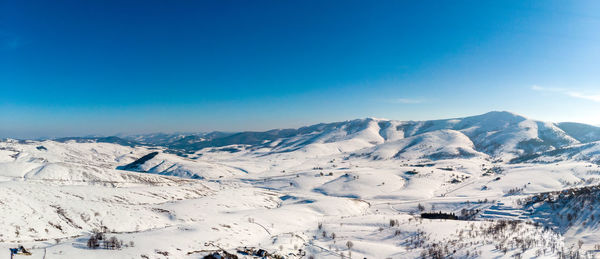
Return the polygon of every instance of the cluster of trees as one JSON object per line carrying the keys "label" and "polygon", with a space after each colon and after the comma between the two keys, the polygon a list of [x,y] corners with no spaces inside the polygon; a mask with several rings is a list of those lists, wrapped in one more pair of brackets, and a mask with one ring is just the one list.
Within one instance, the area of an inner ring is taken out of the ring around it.
{"label": "cluster of trees", "polygon": [[469,209],[463,208],[461,211],[461,215],[460,215],[459,219],[466,220],[468,220],[472,218],[481,211],[479,210],[481,209]]}
{"label": "cluster of trees", "polygon": [[[421,254],[422,258],[441,259],[447,258],[451,253],[448,250],[448,246],[444,246],[437,244],[433,244],[433,245],[428,248],[429,249],[424,249]],[[455,253],[455,250],[451,252]]]}
{"label": "cluster of trees", "polygon": [[506,190],[506,195],[514,195],[522,192],[526,187],[526,185],[522,186],[524,187],[516,187],[512,188],[507,191]]}
{"label": "cluster of trees", "polygon": [[[564,247],[559,235],[551,230],[540,225],[525,222],[515,221],[500,220],[494,221],[467,224],[464,228],[458,229],[455,236],[442,240],[431,238],[431,234],[428,234],[418,229],[406,238],[403,243],[407,250],[419,249],[422,258],[451,258],[455,257],[464,258],[481,257],[481,251],[471,249],[485,245],[492,245],[499,251],[519,259],[526,251],[533,251],[538,257],[545,256],[557,256],[560,258],[580,258],[586,254],[581,252],[582,242],[577,245],[569,248]],[[435,213],[441,215],[451,215],[453,214]],[[390,226],[397,224],[394,222],[390,221]]]}
{"label": "cluster of trees", "polygon": [[439,211],[440,212],[422,213],[421,214],[421,218],[430,219],[443,219],[458,220],[459,218],[453,213],[446,213]]}
{"label": "cluster of trees", "polygon": [[491,168],[486,168],[484,163],[483,165],[482,163],[482,169],[484,173],[483,172],[482,176],[488,176],[496,174],[500,174],[504,171],[503,170],[501,167],[497,166],[495,166]]}
{"label": "cluster of trees", "polygon": [[580,202],[589,202],[593,203],[598,202],[600,198],[597,194],[600,194],[600,185],[593,186],[588,186],[576,188],[572,188],[558,191],[544,192],[533,195],[523,199],[518,200],[519,205],[531,205],[542,202],[553,203],[565,203],[575,198]]}
{"label": "cluster of trees", "polygon": [[[332,172],[328,172],[330,173],[326,174],[328,176],[333,176],[333,173]],[[323,176],[325,175],[323,172],[319,172],[321,173],[318,175]]]}
{"label": "cluster of trees", "polygon": [[407,250],[419,248],[423,247],[430,237],[423,231],[421,230],[417,230],[417,231],[406,240],[405,239],[404,245],[406,246]]}
{"label": "cluster of trees", "polygon": [[223,251],[214,252],[214,253],[201,257],[204,259],[238,259],[238,256],[234,254],[229,253],[223,250]]}
{"label": "cluster of trees", "polygon": [[120,249],[125,246],[134,246],[134,242],[132,241],[128,244],[124,244],[122,240],[120,240],[114,236],[108,238],[103,231],[99,231],[95,230],[88,240],[87,243],[87,247],[93,249],[101,248],[108,249]]}
{"label": "cluster of trees", "polygon": [[561,228],[565,229],[575,224],[583,226],[595,226],[600,220],[600,215],[598,211],[600,207],[600,185],[576,188],[572,188],[559,191],[545,192],[530,196],[526,198],[520,199],[516,202],[522,206],[532,208],[535,203],[536,210],[543,209],[548,209],[552,212],[554,224]]}
{"label": "cluster of trees", "polygon": [[[323,238],[327,238],[328,237],[328,233],[324,230],[323,229],[323,224],[324,223],[320,222],[318,224],[318,230],[321,231],[322,231],[322,236]],[[336,236],[336,234],[332,232],[329,237],[334,240],[335,240]]]}

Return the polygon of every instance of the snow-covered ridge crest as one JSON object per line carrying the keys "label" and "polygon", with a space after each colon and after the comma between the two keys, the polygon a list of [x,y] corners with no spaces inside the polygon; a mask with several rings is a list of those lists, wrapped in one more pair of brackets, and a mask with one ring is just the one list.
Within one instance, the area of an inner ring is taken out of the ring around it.
{"label": "snow-covered ridge crest", "polygon": [[[509,160],[555,150],[583,143],[589,143],[600,140],[600,128],[584,124],[570,123],[556,123],[533,120],[514,113],[502,111],[494,111],[481,115],[458,118],[423,121],[401,121],[371,118],[350,120],[341,122],[315,124],[295,129],[277,129],[261,132],[247,132],[229,133],[221,132],[190,134],[179,133],[171,135],[167,134],[156,134],[125,136],[118,138],[97,138],[96,141],[114,143],[125,145],[140,145],[165,147],[173,153],[190,154],[205,149],[235,152],[245,149],[257,153],[268,154],[299,151],[307,154],[328,155],[343,153],[368,152],[361,149],[372,149],[379,145],[425,134],[432,136],[438,134],[443,135],[445,129],[459,132],[469,139],[460,149],[465,150],[473,149],[479,154],[484,154],[494,159]],[[58,141],[84,141],[81,139],[72,139],[66,138]]]}

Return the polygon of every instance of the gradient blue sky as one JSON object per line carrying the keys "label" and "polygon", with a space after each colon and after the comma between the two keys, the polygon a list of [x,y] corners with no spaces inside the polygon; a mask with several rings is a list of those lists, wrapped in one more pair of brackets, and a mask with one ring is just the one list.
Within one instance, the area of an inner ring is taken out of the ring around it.
{"label": "gradient blue sky", "polygon": [[600,1],[251,1],[8,1],[0,1],[0,137],[28,137],[100,134],[222,130],[231,131],[294,127],[313,123],[372,117],[404,120],[446,118],[479,114],[494,110],[507,110],[537,119],[552,121],[575,121],[600,125]]}

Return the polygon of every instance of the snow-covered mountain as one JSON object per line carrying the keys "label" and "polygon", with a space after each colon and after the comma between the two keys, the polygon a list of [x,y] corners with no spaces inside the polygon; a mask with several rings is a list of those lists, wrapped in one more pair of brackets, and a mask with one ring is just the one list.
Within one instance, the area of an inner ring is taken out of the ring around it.
{"label": "snow-covered mountain", "polygon": [[[471,156],[484,154],[492,158],[508,160],[563,148],[578,144],[594,142],[600,139],[600,128],[590,125],[571,123],[554,123],[532,120],[510,112],[492,112],[481,115],[461,118],[427,121],[398,121],[368,118],[342,122],[317,124],[296,129],[282,129],[259,132],[223,133],[219,132],[187,135],[176,134],[172,135],[163,134],[156,140],[155,135],[124,137],[128,140],[146,144],[163,146],[176,151],[184,151],[191,153],[204,149],[240,151],[240,147],[267,153],[302,151],[328,154],[360,151],[371,157],[379,159],[400,158],[404,146],[427,146],[426,155],[434,157],[436,152],[450,143],[456,150],[447,154],[454,156]],[[392,145],[399,149],[393,154],[381,154],[381,152],[392,152]]]}
{"label": "snow-covered mountain", "polygon": [[[24,245],[33,252],[32,258],[54,257],[69,258],[197,258],[213,253],[232,253],[241,258],[257,258],[250,255],[262,249],[273,258],[339,258],[343,256],[375,258],[416,258],[442,255],[460,258],[546,257],[553,258],[586,252],[593,257],[600,230],[595,221],[583,217],[599,217],[595,209],[574,215],[578,193],[586,193],[586,206],[600,206],[587,190],[596,190],[600,182],[600,128],[583,124],[541,122],[508,112],[491,112],[479,116],[429,121],[400,121],[370,118],[261,132],[170,134],[155,134],[113,137],[68,138],[40,141],[18,140],[0,140],[0,206],[4,213],[0,215],[0,246],[6,248]],[[127,246],[117,250],[87,249],[87,241],[95,230],[102,230],[124,241]],[[460,220],[428,219],[422,212],[443,212],[434,216],[455,217]],[[560,207],[551,202],[560,199]]]}
{"label": "snow-covered mountain", "polygon": [[[112,137],[64,138],[55,140],[62,142],[74,140],[78,142],[89,142],[112,143],[131,146],[155,146],[167,148],[169,153],[190,154],[205,149],[235,152],[247,149],[270,153],[299,151],[318,152],[325,154],[353,152],[368,148],[379,152],[383,149],[390,151],[390,147],[408,141],[407,145],[411,146],[420,145],[419,141],[454,138],[452,145],[458,150],[465,151],[464,156],[480,155],[484,154],[494,159],[503,159],[507,160],[534,155],[580,144],[592,143],[600,140],[600,127],[577,123],[553,123],[533,120],[510,112],[491,112],[477,116],[429,121],[399,121],[370,118],[331,123],[324,123],[293,129],[278,129],[261,132],[246,132],[228,133],[222,132],[200,133],[181,133],[169,134],[161,133]],[[393,155],[364,154],[377,158],[399,158],[401,148]],[[444,145],[426,144],[431,150],[425,152],[429,156]],[[461,151],[449,153],[461,155]],[[383,147],[377,146],[385,143]]]}

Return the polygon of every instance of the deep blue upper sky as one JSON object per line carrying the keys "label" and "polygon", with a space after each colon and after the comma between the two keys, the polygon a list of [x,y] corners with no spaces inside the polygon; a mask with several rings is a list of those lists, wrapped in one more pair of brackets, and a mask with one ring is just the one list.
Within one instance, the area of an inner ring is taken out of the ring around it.
{"label": "deep blue upper sky", "polygon": [[259,130],[365,117],[382,117],[399,120],[444,118],[479,114],[492,110],[509,110],[537,119],[556,121],[576,121],[599,124],[600,118],[600,1],[221,1],[9,1],[0,1],[0,137],[27,137],[150,132],[160,131]]}

